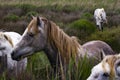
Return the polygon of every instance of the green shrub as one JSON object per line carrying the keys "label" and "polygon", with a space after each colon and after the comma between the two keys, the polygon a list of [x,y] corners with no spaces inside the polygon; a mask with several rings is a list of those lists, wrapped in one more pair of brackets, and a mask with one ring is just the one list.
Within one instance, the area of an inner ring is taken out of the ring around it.
{"label": "green shrub", "polygon": [[88,36],[95,32],[96,28],[94,24],[89,21],[85,19],[80,19],[82,20],[78,20],[71,23],[68,28],[67,31],[68,34],[71,35],[79,37],[80,39],[84,39]]}
{"label": "green shrub", "polygon": [[32,15],[34,16],[38,15],[38,13],[34,11],[31,11],[27,13],[26,16],[28,16],[28,17]]}
{"label": "green shrub", "polygon": [[16,21],[20,19],[20,17],[14,14],[10,14],[4,17],[4,21]]}
{"label": "green shrub", "polygon": [[107,42],[113,49],[114,50],[118,52],[119,52],[120,48],[120,28],[119,27],[117,28],[108,29],[102,32],[97,32],[93,34],[89,37],[88,36],[88,40],[101,40]]}
{"label": "green shrub", "polygon": [[69,13],[70,12],[79,10],[79,9],[78,5],[71,5],[73,6],[69,5],[64,5],[66,6],[62,6],[64,7],[62,8],[64,12],[68,12]]}
{"label": "green shrub", "polygon": [[31,11],[35,11],[37,7],[29,4],[22,4],[17,6],[20,8],[24,11],[23,14],[24,15],[27,13]]}
{"label": "green shrub", "polygon": [[83,19],[89,19],[89,20],[93,19],[93,15],[90,13],[83,13],[81,17]]}

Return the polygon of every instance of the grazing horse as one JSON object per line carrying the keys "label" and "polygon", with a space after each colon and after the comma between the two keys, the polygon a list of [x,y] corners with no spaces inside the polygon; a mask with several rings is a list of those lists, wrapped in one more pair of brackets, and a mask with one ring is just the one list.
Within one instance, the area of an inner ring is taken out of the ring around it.
{"label": "grazing horse", "polygon": [[117,55],[109,55],[105,56],[104,54],[104,57],[102,61],[100,63],[93,67],[90,75],[87,80],[120,80],[120,54],[115,54]]}
{"label": "grazing horse", "polygon": [[[14,47],[19,41],[21,39],[21,35],[15,32],[0,32],[0,58],[2,59],[6,59],[4,60],[0,60],[5,62],[0,62],[1,63],[7,64],[1,67],[6,67],[5,71],[6,70],[7,70],[11,73],[14,74],[15,72],[15,74],[23,72],[21,71],[24,70],[26,68],[27,62],[27,58],[24,59],[19,61],[16,61],[11,58],[11,53]],[[1,72],[5,72],[3,71],[5,70],[1,71]]]}
{"label": "grazing horse", "polygon": [[[22,58],[26,57],[35,53],[36,52],[40,51],[44,51],[48,58],[50,62],[52,67],[55,69],[57,64],[58,68],[62,62],[63,66],[64,65],[68,64],[71,57],[75,59],[76,60],[78,60],[80,56],[82,56],[85,52],[85,51],[82,47],[78,42],[78,40],[77,38],[73,36],[71,37],[69,36],[53,22],[45,18],[41,17],[33,17],[33,18],[23,34],[22,37],[21,41],[18,43],[12,53],[12,57],[14,60],[18,60],[18,61]],[[88,52],[87,54],[89,54]]]}
{"label": "grazing horse", "polygon": [[103,23],[106,23],[107,25],[106,13],[104,9],[105,8],[99,8],[95,10],[94,13],[94,17],[96,21],[96,26],[97,24],[98,29],[103,31]]}

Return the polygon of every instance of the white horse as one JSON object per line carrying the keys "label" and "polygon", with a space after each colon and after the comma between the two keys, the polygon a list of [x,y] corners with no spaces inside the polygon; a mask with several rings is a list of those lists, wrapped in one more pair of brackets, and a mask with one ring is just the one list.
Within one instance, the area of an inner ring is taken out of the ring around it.
{"label": "white horse", "polygon": [[90,75],[87,80],[120,80],[120,54],[116,54],[118,55],[112,55],[104,56],[104,58],[98,65],[94,66],[92,70]]}
{"label": "white horse", "polygon": [[105,8],[99,8],[95,10],[94,13],[94,17],[96,21],[96,25],[97,25],[99,30],[103,30],[103,23],[106,23],[107,25],[106,13],[104,9]]}
{"label": "white horse", "polygon": [[[16,73],[14,74],[19,73],[23,71],[24,71],[27,65],[27,58],[25,58],[20,61],[16,61],[11,58],[11,53],[14,47],[19,41],[21,39],[21,35],[15,32],[0,32],[0,56],[2,59],[2,56],[4,60],[5,58],[5,54],[7,58],[5,59],[7,59],[5,63],[7,65],[2,67],[7,67],[7,70],[11,73]],[[1,63],[3,63],[2,61]]]}

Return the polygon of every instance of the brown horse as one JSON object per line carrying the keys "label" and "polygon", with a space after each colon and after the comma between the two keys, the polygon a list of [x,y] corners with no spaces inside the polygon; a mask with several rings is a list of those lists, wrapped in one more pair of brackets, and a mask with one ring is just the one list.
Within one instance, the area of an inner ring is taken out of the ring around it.
{"label": "brown horse", "polygon": [[[86,52],[78,42],[77,38],[75,37],[71,37],[69,36],[53,22],[45,18],[41,17],[33,17],[33,18],[23,34],[22,37],[21,41],[18,43],[16,47],[12,53],[12,58],[15,60],[20,60],[20,59],[28,56],[32,54],[35,54],[35,52],[42,51],[44,51],[48,58],[53,68],[57,67],[56,66],[56,65],[59,66],[60,62],[64,65],[69,63],[69,61],[71,57],[75,58],[75,60],[79,60],[77,59],[84,54]],[[111,49],[110,51],[112,51]],[[87,54],[89,54],[88,52]]]}

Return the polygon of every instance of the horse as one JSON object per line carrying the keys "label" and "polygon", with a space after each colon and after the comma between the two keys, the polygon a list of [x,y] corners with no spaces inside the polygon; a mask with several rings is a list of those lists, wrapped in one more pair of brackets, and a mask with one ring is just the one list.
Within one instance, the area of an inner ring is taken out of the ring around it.
{"label": "horse", "polygon": [[19,41],[21,39],[21,35],[15,32],[0,32],[0,54],[1,62],[0,63],[4,63],[2,67],[4,68],[1,68],[1,69],[5,68],[3,69],[5,70],[1,70],[1,73],[5,72],[3,71],[8,71],[9,73],[14,75],[17,74],[18,74],[25,70],[25,69],[27,65],[27,58],[25,58],[19,61],[13,60],[11,57],[11,53],[14,47]]}
{"label": "horse", "polygon": [[107,57],[104,53],[103,55],[103,60],[98,64],[92,68],[91,73],[87,80],[120,80],[120,54],[112,55],[107,55]]}
{"label": "horse", "polygon": [[103,24],[106,23],[107,24],[106,12],[105,12],[104,8],[97,8],[96,10],[95,8],[94,15],[94,19],[96,20],[96,24],[99,30],[103,31]]}
{"label": "horse", "polygon": [[93,58],[96,59],[96,63],[100,62],[102,59],[101,58],[101,54],[99,54],[103,52],[107,55],[117,54],[112,50],[112,49],[106,42],[98,40],[92,40],[94,41],[90,41],[83,44],[82,47],[85,51],[87,53],[89,53],[85,55],[89,57],[89,58]]}
{"label": "horse", "polygon": [[[51,65],[54,69],[55,70],[57,65],[58,67],[63,64],[63,66],[69,64],[71,58],[74,58],[76,62],[80,59],[78,58],[84,55],[83,54],[86,52],[79,43],[79,41],[75,36],[71,36],[71,37],[66,34],[63,30],[59,28],[59,26],[54,23],[54,22],[47,19],[39,16],[40,17],[33,17],[33,18],[25,30],[20,41],[16,46],[11,54],[13,59],[18,61],[25,57],[29,56],[36,53],[35,52],[45,51],[44,52],[47,56],[49,60]],[[88,52],[87,54],[89,54]]]}

